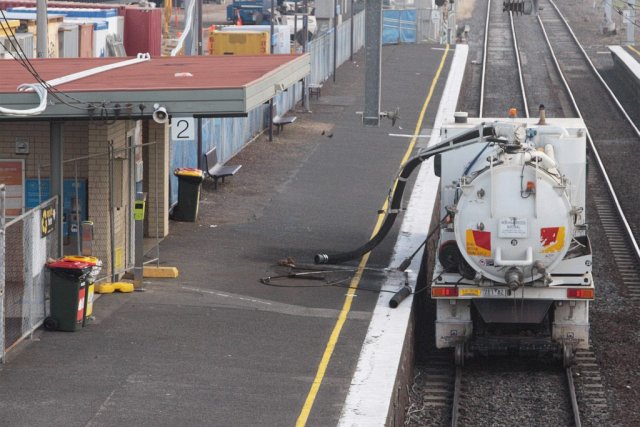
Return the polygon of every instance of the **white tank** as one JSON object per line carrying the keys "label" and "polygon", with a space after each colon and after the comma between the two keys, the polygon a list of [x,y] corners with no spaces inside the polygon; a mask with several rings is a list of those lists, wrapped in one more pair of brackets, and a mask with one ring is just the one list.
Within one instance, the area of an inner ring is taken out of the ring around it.
{"label": "white tank", "polygon": [[508,283],[504,275],[515,267],[523,273],[525,283],[541,278],[545,271],[551,272],[564,257],[574,234],[574,223],[571,213],[571,204],[567,196],[566,187],[553,159],[553,152],[548,153],[529,149],[515,153],[500,153],[493,165],[466,179],[462,184],[454,218],[454,227],[457,244],[464,258],[474,269],[485,277],[500,283]]}

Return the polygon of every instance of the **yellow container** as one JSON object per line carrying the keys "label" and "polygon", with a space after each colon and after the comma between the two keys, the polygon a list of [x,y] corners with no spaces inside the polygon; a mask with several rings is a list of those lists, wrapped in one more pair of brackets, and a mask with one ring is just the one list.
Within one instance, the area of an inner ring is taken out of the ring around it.
{"label": "yellow container", "polygon": [[2,19],[0,19],[0,36],[9,36],[14,35],[16,30],[20,25],[20,21],[18,20],[8,20],[6,21]]}
{"label": "yellow container", "polygon": [[270,53],[269,38],[269,32],[244,32],[236,31],[232,32],[212,31],[209,35],[209,53],[212,55],[257,55]]}
{"label": "yellow container", "polygon": [[88,287],[87,308],[86,306],[85,316],[88,317],[92,315],[93,311],[94,293],[95,287],[93,283],[91,283]]}

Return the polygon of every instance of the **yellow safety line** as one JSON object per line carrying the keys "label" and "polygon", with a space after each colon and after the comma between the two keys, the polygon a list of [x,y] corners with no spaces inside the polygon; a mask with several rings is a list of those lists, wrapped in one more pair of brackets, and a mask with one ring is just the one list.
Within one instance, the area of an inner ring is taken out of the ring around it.
{"label": "yellow safety line", "polygon": [[639,51],[636,49],[631,45],[626,45],[637,54],[640,56],[640,51]]}
{"label": "yellow safety line", "polygon": [[[368,261],[370,253],[366,253],[362,258],[358,266],[358,269],[352,279],[341,311],[328,341],[310,390],[296,423],[296,427],[302,427],[306,425],[307,421],[334,350],[340,335],[341,331],[351,307],[353,298],[358,287],[365,267]],[[449,49],[449,45],[447,44],[439,66],[432,82],[430,89],[419,116],[414,135],[402,161],[402,165],[407,161],[412,152],[421,128],[425,113],[444,65]],[[379,214],[376,224],[372,233],[371,237],[375,236],[382,224],[384,218],[384,214]],[[382,212],[386,212],[388,205],[388,198],[383,205]]]}

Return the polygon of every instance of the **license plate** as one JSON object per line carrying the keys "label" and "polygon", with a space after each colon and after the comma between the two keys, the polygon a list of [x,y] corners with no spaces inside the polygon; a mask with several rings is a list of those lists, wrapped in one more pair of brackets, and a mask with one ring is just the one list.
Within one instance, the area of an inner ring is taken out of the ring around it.
{"label": "license plate", "polygon": [[510,293],[510,290],[505,288],[487,288],[483,289],[483,296],[488,297],[508,297]]}

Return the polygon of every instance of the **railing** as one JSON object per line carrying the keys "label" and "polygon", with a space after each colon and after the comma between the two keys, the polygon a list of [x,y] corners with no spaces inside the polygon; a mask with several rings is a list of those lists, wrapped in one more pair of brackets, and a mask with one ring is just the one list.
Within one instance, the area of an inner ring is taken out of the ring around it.
{"label": "railing", "polygon": [[5,220],[4,186],[0,186],[0,326],[0,355],[4,364],[6,352],[40,326],[47,314],[48,287],[47,285],[45,265],[48,259],[55,253],[57,242],[57,234],[52,232],[47,234],[42,228],[41,210],[52,205],[57,206],[57,197],[53,197],[31,210],[9,221]]}
{"label": "railing", "polygon": [[[268,126],[268,106],[264,105],[249,112],[248,117],[236,118],[223,118],[203,119],[202,147],[204,153],[216,145],[220,161],[224,163],[242,149],[245,145]],[[311,75],[306,81],[310,84],[318,84],[328,79],[333,74],[333,49],[334,43],[333,30],[320,36],[309,42],[308,51],[311,57]],[[197,167],[197,161],[194,141],[173,141],[171,145],[171,171],[178,167]],[[298,83],[275,96],[274,103],[276,114],[282,115],[291,110],[302,100],[302,84]],[[351,54],[351,19],[345,21],[337,27],[338,37],[337,63],[336,67],[348,60]],[[355,54],[364,44],[364,11],[354,15],[353,48]],[[171,175],[171,204],[177,202],[177,178]]]}
{"label": "railing", "polygon": [[[334,39],[335,33],[332,28],[331,30],[309,42],[309,52],[311,56],[311,74],[308,80],[310,84],[319,84],[325,81],[333,74],[334,66]],[[336,68],[348,60],[351,55],[351,21],[350,19],[337,26],[338,41],[337,41]],[[364,37],[365,27],[364,12],[354,15],[353,46],[354,53],[364,46]]]}

